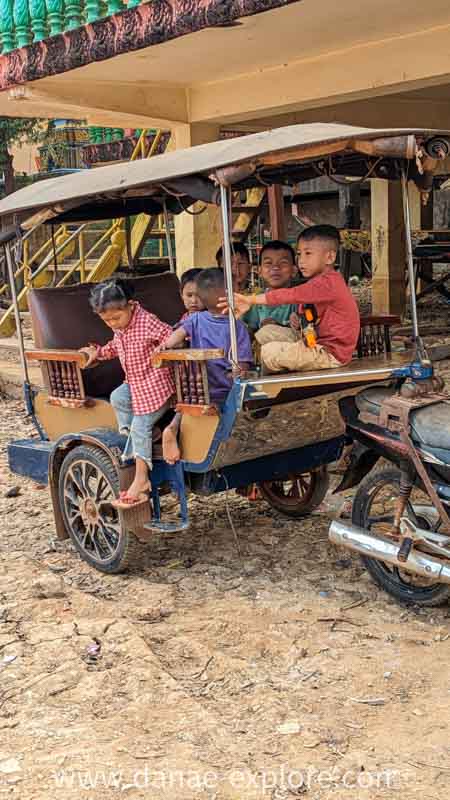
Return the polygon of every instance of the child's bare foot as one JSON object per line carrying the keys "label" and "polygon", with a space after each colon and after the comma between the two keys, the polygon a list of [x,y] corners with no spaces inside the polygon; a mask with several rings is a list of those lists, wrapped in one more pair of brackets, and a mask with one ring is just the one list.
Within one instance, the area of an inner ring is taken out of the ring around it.
{"label": "child's bare foot", "polygon": [[148,481],[144,481],[136,477],[126,491],[121,492],[120,498],[121,502],[132,504],[141,500],[142,495],[146,495],[149,491],[151,487]]}
{"label": "child's bare foot", "polygon": [[178,446],[177,436],[174,430],[169,425],[163,432],[162,440],[163,454],[164,460],[169,464],[173,465],[179,461],[181,456],[179,445]]}

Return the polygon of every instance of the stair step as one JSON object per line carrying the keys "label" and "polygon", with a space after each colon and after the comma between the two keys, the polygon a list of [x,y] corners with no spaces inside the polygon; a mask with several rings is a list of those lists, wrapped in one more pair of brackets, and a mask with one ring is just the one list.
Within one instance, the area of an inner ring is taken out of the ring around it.
{"label": "stair step", "polygon": [[[19,351],[19,345],[18,341],[16,337],[0,337],[0,349],[4,350],[8,350]],[[24,341],[25,349],[30,350],[35,349],[33,341],[25,339]]]}
{"label": "stair step", "polygon": [[[67,272],[72,269],[78,263],[78,259],[73,260],[65,260],[63,264],[58,264],[56,271],[59,272]],[[88,272],[95,267],[98,262],[98,259],[90,259],[85,262],[85,268]],[[54,269],[54,263],[48,265],[48,271],[53,273]],[[80,271],[80,266],[77,267],[76,273]]]}

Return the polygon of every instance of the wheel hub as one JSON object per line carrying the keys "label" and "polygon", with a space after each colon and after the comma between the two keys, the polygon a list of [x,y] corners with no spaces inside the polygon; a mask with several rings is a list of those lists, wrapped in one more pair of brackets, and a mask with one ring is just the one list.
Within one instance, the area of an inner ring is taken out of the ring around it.
{"label": "wheel hub", "polygon": [[96,505],[91,499],[87,498],[88,499],[83,500],[80,507],[80,512],[84,522],[87,524],[93,524],[97,522],[99,517]]}

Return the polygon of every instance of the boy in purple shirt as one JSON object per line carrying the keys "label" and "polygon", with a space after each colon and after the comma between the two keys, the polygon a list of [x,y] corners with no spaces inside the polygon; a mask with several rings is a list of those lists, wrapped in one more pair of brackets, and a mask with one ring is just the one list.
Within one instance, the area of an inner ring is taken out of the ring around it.
{"label": "boy in purple shirt", "polygon": [[[178,328],[160,345],[160,349],[172,349],[182,346],[187,338],[192,348],[207,349],[223,349],[225,354],[224,358],[206,361],[211,402],[220,406],[224,403],[233,383],[233,373],[229,359],[231,346],[230,327],[228,318],[222,314],[217,305],[220,297],[223,297],[225,291],[223,271],[219,269],[211,268],[202,270],[196,278],[197,294],[207,310],[192,314],[181,322]],[[241,374],[246,372],[253,360],[250,338],[246,326],[237,320],[236,328],[239,368],[233,372]],[[175,463],[180,457],[178,445],[176,441],[168,443],[166,436],[165,458],[170,463]]]}

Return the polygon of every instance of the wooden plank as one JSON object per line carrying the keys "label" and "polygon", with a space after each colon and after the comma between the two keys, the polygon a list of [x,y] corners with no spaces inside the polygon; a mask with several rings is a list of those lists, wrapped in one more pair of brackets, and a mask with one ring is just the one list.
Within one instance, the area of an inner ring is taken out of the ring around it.
{"label": "wooden plank", "polygon": [[220,416],[219,412],[216,406],[214,405],[189,404],[185,403],[176,403],[176,411],[181,413],[186,414],[197,417],[204,416]]}
{"label": "wooden plank", "polygon": [[375,316],[369,315],[371,316],[361,316],[360,320],[361,322],[361,327],[368,325],[399,325],[401,321],[399,316],[393,315],[381,315]]}
{"label": "wooden plank", "polygon": [[275,184],[268,187],[268,194],[269,212],[271,233],[272,239],[286,241],[286,223],[284,209],[284,203],[282,186]]}
{"label": "wooden plank", "polygon": [[26,359],[29,361],[57,361],[74,362],[78,364],[83,368],[88,359],[87,355],[76,350],[37,349],[25,351]]}
{"label": "wooden plank", "polygon": [[59,407],[75,409],[73,408],[93,407],[95,404],[95,400],[88,398],[81,399],[60,397],[49,395],[47,403],[52,406]]}
{"label": "wooden plank", "polygon": [[219,359],[224,358],[224,351],[221,349],[199,349],[194,348],[190,349],[178,349],[161,351],[152,355],[151,361],[153,366],[157,367],[162,366],[164,361],[170,362],[177,361],[203,361],[211,359]]}

